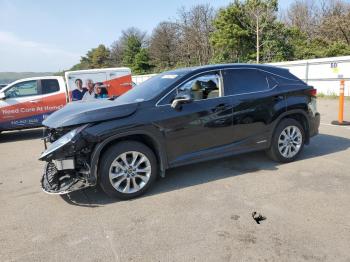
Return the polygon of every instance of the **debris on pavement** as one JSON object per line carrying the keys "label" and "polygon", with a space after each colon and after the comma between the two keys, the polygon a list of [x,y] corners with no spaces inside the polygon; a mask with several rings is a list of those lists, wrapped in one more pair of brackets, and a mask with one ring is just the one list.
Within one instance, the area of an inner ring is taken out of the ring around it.
{"label": "debris on pavement", "polygon": [[266,220],[266,217],[262,215],[261,214],[254,211],[253,213],[252,211],[252,216],[254,220],[255,220],[257,224],[260,224],[261,221]]}

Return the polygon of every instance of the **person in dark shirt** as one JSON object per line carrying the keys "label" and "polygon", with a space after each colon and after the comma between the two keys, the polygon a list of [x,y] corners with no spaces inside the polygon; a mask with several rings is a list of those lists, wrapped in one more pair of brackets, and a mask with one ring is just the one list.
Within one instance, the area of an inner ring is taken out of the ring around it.
{"label": "person in dark shirt", "polygon": [[81,100],[87,90],[87,89],[82,87],[83,85],[83,84],[82,80],[78,78],[78,79],[75,80],[75,83],[77,87],[76,89],[72,91],[72,101],[76,101]]}

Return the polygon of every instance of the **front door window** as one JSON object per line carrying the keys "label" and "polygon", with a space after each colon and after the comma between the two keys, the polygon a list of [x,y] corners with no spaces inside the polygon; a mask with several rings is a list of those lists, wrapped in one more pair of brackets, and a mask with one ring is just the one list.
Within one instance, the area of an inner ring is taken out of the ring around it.
{"label": "front door window", "polygon": [[39,95],[39,92],[36,79],[32,81],[29,81],[18,83],[11,87],[10,89],[6,90],[5,94],[6,98],[17,98],[22,97]]}
{"label": "front door window", "polygon": [[206,99],[219,97],[221,96],[220,79],[219,75],[215,73],[213,74],[208,74],[197,77],[185,83],[178,88],[177,92],[180,93],[182,92],[189,93],[193,99],[194,100],[202,100]]}

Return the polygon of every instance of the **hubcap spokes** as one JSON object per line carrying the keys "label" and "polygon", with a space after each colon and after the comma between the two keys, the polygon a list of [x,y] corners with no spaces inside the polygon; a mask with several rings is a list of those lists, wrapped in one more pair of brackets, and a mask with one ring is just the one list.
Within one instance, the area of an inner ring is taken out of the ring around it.
{"label": "hubcap spokes", "polygon": [[281,133],[278,140],[278,149],[281,154],[286,158],[291,158],[295,156],[300,150],[302,143],[302,135],[300,129],[296,126],[287,126]]}
{"label": "hubcap spokes", "polygon": [[151,164],[148,158],[143,154],[139,152],[134,151],[131,151],[120,154],[112,163],[109,172],[109,178],[112,185],[118,192],[125,193],[134,193],[142,189],[147,183],[151,175]]}

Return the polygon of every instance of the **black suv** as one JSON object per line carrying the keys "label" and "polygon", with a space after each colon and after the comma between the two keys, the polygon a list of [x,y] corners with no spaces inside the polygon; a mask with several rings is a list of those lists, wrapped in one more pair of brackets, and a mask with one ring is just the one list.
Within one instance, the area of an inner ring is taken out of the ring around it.
{"label": "black suv", "polygon": [[271,66],[248,64],[229,64],[188,68],[162,73],[135,87],[120,97],[89,102],[75,102],[54,113],[43,122],[46,127],[45,143],[51,143],[39,158],[47,162],[42,180],[42,188],[49,193],[64,194],[99,183],[108,195],[122,199],[129,199],[140,195],[150,188],[157,176],[164,177],[167,169],[183,165],[252,151],[263,150],[274,160],[282,162],[292,162],[302,151],[304,144],[308,144],[311,137],[318,133],[320,117],[316,110],[316,90],[293,75],[288,70]]}

